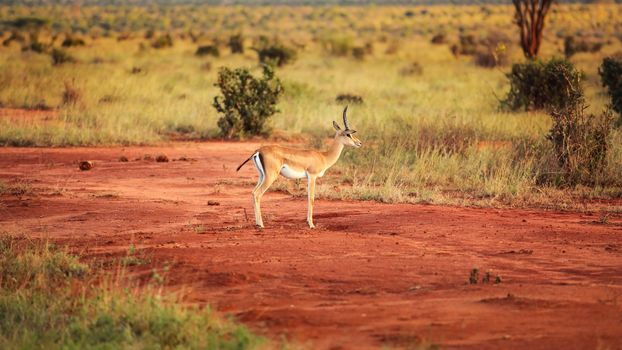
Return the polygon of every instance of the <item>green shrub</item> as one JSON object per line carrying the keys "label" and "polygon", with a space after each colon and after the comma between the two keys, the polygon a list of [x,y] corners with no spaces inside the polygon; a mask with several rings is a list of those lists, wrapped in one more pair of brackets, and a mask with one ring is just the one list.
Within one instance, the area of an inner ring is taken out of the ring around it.
{"label": "green shrub", "polygon": [[263,77],[260,79],[253,77],[247,69],[231,69],[224,67],[220,69],[216,85],[220,90],[222,96],[215,96],[213,103],[214,108],[222,115],[218,122],[221,133],[225,138],[240,137],[248,135],[258,135],[266,133],[265,124],[269,117],[277,112],[276,105],[283,90],[280,80],[275,76],[273,68],[268,65],[263,65]]}
{"label": "green shrub", "polygon": [[84,46],[86,42],[82,39],[77,37],[71,36],[73,35],[68,34],[65,39],[62,43],[61,45],[64,47]]}
{"label": "green shrub", "polygon": [[15,19],[10,21],[6,21],[5,24],[15,28],[26,29],[36,29],[46,27],[50,23],[49,19],[30,16],[31,17],[19,17]]}
{"label": "green shrub", "polygon": [[456,56],[463,55],[474,55],[477,51],[478,43],[474,35],[470,34],[461,34],[459,37],[459,43],[452,45],[451,48],[452,53]]}
{"label": "green shrub", "polygon": [[165,34],[160,36],[152,42],[151,46],[157,49],[168,48],[173,46],[173,40],[170,34]]}
{"label": "green shrub", "polygon": [[72,63],[76,62],[76,59],[64,50],[59,48],[55,48],[51,51],[50,55],[52,59],[52,64],[56,66],[67,63]]}
{"label": "green shrub", "polygon": [[478,38],[471,34],[461,34],[459,37],[459,42],[450,47],[453,54],[457,57],[461,55],[470,55],[474,56],[474,61],[476,65],[489,68],[507,64],[508,58],[507,48],[512,41],[507,36],[499,32],[490,32],[486,37]]}
{"label": "green shrub", "polygon": [[359,60],[363,60],[367,54],[367,53],[364,47],[357,47],[359,46],[352,48],[352,55],[355,59]]}
{"label": "green shrub", "polygon": [[219,48],[215,45],[207,45],[203,46],[199,46],[196,51],[195,54],[197,56],[208,56],[219,57],[220,53]]}
{"label": "green shrub", "polygon": [[281,66],[294,61],[296,59],[297,55],[296,51],[292,48],[277,42],[268,44],[256,49],[260,63]]}
{"label": "green shrub", "polygon": [[607,153],[611,144],[611,134],[613,127],[613,112],[608,108],[602,115],[585,115],[585,107],[581,99],[573,103],[569,103],[566,107],[549,112],[553,121],[553,125],[546,138],[552,142],[555,156],[562,171],[559,179],[563,185],[574,185],[578,184],[593,185],[601,182],[601,176],[607,165]]}
{"label": "green shrub", "polygon": [[39,53],[44,53],[48,50],[49,46],[38,41],[34,41],[29,44],[23,47],[22,46],[22,51],[31,51]]}
{"label": "green shrub", "polygon": [[207,308],[184,306],[178,300],[159,293],[152,287],[136,288],[121,276],[109,277],[97,274],[77,257],[48,243],[32,241],[24,237],[15,237],[0,231],[0,348],[5,349],[224,349],[248,349],[259,348],[264,340],[256,337],[243,327],[218,317]]}
{"label": "green shrub", "polygon": [[228,45],[232,54],[233,52],[234,54],[239,53],[241,54],[244,53],[244,48],[243,41],[244,43],[243,36],[240,34],[236,34],[229,37]]}
{"label": "green shrub", "polygon": [[363,99],[361,96],[353,94],[347,93],[343,94],[339,94],[335,99],[335,103],[336,102],[339,104],[361,104],[363,103]]}
{"label": "green shrub", "polygon": [[584,52],[594,53],[600,51],[604,44],[599,41],[582,38],[576,38],[573,36],[567,36],[564,40],[564,53],[567,59],[577,53]]}
{"label": "green shrub", "polygon": [[481,67],[492,68],[508,64],[508,57],[506,47],[501,45],[495,48],[482,48],[477,51],[474,56],[475,64]]}
{"label": "green shrub", "polygon": [[447,39],[445,34],[443,33],[440,33],[436,34],[432,37],[431,42],[433,44],[439,45],[441,44],[445,44],[447,43]]}
{"label": "green shrub", "polygon": [[599,73],[601,77],[603,87],[606,87],[611,98],[612,109],[619,114],[618,124],[622,119],[622,53],[615,54],[616,55],[604,58],[603,62],[599,68]]}
{"label": "green shrub", "polygon": [[582,101],[583,90],[580,84],[581,74],[568,60],[553,58],[548,61],[535,60],[513,65],[511,72],[507,74],[510,84],[510,90],[502,105],[513,110],[523,109],[530,110],[546,109],[551,110],[561,110],[572,104]]}

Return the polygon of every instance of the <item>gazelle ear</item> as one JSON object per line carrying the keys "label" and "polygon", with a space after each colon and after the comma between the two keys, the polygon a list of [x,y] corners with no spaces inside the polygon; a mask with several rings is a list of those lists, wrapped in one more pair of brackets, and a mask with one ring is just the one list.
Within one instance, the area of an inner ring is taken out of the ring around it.
{"label": "gazelle ear", "polygon": [[334,121],[333,122],[333,126],[336,130],[340,131],[338,130],[341,130],[340,126]]}
{"label": "gazelle ear", "polygon": [[353,134],[357,132],[356,130],[348,129],[349,130],[345,130],[344,133],[344,134],[348,135]]}

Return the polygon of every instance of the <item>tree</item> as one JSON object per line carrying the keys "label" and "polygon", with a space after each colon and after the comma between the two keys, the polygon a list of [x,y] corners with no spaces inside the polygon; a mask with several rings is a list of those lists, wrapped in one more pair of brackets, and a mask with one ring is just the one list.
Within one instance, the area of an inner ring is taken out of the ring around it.
{"label": "tree", "polygon": [[541,45],[543,28],[544,28],[545,19],[554,0],[512,0],[515,8],[515,22],[519,28],[520,32],[520,41],[525,57],[529,59],[536,58]]}

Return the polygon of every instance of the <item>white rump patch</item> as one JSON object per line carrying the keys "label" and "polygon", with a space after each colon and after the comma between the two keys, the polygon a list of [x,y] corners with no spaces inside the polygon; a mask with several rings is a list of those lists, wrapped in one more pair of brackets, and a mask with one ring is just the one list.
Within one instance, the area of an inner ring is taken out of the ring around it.
{"label": "white rump patch", "polygon": [[297,179],[306,178],[307,176],[306,172],[304,171],[298,171],[293,169],[286,164],[280,169],[280,174],[285,177],[291,179]]}
{"label": "white rump patch", "polygon": [[259,183],[260,185],[263,181],[265,177],[264,168],[263,170],[263,165],[261,162],[259,155],[259,154],[257,151],[252,157],[254,163],[258,171],[259,175]]}

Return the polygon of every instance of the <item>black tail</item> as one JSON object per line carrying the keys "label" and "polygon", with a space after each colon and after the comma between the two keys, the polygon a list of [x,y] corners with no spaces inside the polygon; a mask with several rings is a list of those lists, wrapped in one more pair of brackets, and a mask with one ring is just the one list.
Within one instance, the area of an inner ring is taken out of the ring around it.
{"label": "black tail", "polygon": [[255,154],[252,155],[241,164],[237,167],[236,172],[240,170],[248,161],[252,159]]}

